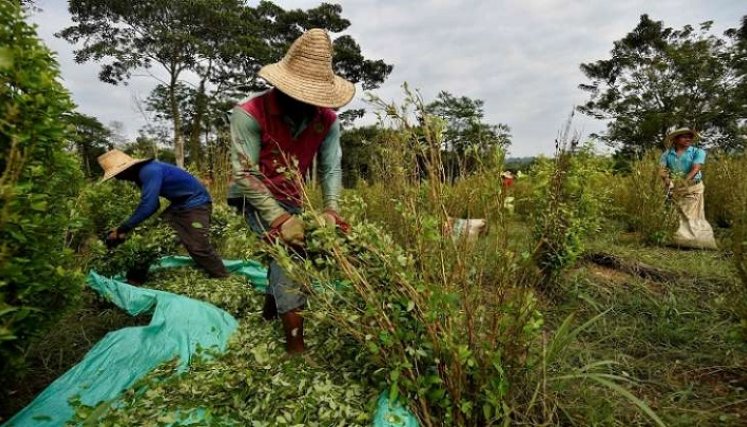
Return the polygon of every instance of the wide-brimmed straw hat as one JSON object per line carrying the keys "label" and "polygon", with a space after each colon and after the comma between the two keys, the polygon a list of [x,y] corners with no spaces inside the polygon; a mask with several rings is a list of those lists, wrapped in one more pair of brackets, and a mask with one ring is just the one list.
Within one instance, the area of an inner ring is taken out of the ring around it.
{"label": "wide-brimmed straw hat", "polygon": [[150,159],[135,159],[121,151],[116,149],[113,149],[101,155],[97,159],[98,163],[104,171],[104,175],[102,181],[108,180],[114,177],[120,173],[135,165],[152,160]]}
{"label": "wide-brimmed straw hat", "polygon": [[280,62],[264,66],[257,74],[279,90],[293,98],[309,104],[321,107],[338,108],[350,102],[356,92],[354,84],[334,74],[332,67],[332,44],[329,36],[324,29],[310,29],[297,39],[293,43],[284,57]]}
{"label": "wide-brimmed straw hat", "polygon": [[682,127],[676,129],[668,134],[665,141],[668,145],[678,136],[688,134],[692,135],[693,140],[699,139],[700,135],[698,132],[691,129],[687,127]]}

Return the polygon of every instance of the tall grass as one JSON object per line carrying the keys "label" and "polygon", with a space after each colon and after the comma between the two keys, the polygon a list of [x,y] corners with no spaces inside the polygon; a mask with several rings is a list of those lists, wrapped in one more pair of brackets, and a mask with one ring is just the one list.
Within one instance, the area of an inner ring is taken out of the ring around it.
{"label": "tall grass", "polygon": [[556,142],[556,153],[554,159],[540,159],[533,169],[533,208],[530,214],[534,227],[534,233],[537,245],[534,251],[534,258],[543,276],[540,289],[549,294],[557,293],[554,288],[563,272],[574,265],[584,251],[584,240],[601,229],[603,207],[609,203],[610,189],[604,185],[609,172],[610,165],[608,160],[594,154],[591,147],[580,147],[578,137],[571,135],[572,115]]}
{"label": "tall grass", "polygon": [[626,176],[618,176],[614,185],[614,198],[619,205],[619,218],[629,230],[638,233],[643,241],[649,244],[657,245],[669,243],[671,237],[678,227],[678,217],[674,200],[667,198],[667,193],[659,173],[659,153],[655,151],[649,151],[632,164],[630,174]]}
{"label": "tall grass", "polygon": [[718,152],[710,153],[703,168],[705,191],[705,205],[707,218],[713,226],[729,228],[735,225],[735,221],[740,217],[741,210],[739,192],[741,188],[741,183],[747,180],[747,171],[744,167],[744,156]]}
{"label": "tall grass", "polygon": [[706,209],[711,211],[713,216],[716,221],[731,228],[731,249],[733,253],[734,262],[747,297],[747,154],[725,156],[727,155],[716,156],[708,165],[706,173]]}
{"label": "tall grass", "polygon": [[219,127],[216,138],[208,148],[208,152],[210,168],[209,172],[208,187],[210,193],[215,203],[221,203],[226,200],[228,192],[228,186],[230,179],[232,168],[230,161],[230,136],[228,127]]}

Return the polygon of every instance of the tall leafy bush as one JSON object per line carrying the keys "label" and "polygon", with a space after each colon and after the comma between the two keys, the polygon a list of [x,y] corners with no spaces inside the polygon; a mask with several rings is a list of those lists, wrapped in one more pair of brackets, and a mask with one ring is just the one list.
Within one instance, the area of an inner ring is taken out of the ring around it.
{"label": "tall leafy bush", "polygon": [[13,2],[0,2],[0,373],[16,361],[28,337],[53,322],[68,305],[78,297],[83,278],[73,266],[72,251],[66,247],[67,221],[72,202],[82,180],[79,163],[64,149],[71,135],[64,118],[75,108],[68,93],[58,81],[58,67],[50,52],[40,41],[34,28],[25,22],[23,11]]}
{"label": "tall leafy bush", "polygon": [[678,226],[678,216],[673,195],[668,199],[666,195],[666,190],[659,174],[659,162],[660,152],[653,149],[631,164],[631,172],[626,176],[621,177],[619,184],[615,186],[615,198],[620,208],[619,217],[629,230],[639,233],[642,241],[648,244],[657,245],[669,243]]}
{"label": "tall leafy bush", "polygon": [[601,229],[603,209],[610,199],[610,189],[605,185],[610,171],[609,160],[595,155],[590,147],[579,147],[576,139],[569,138],[570,119],[564,135],[557,143],[556,154],[553,159],[539,159],[533,170],[534,179],[533,202],[535,208],[532,214],[534,226],[534,234],[537,241],[534,258],[545,279],[543,287],[548,290],[560,273],[574,265],[584,250],[584,239]]}
{"label": "tall leafy bush", "polygon": [[[339,329],[362,363],[374,372],[361,374],[377,388],[387,388],[390,398],[407,403],[424,426],[476,426],[509,423],[512,396],[520,389],[520,379],[536,358],[533,352],[543,321],[533,289],[522,286],[525,258],[507,244],[499,178],[503,158],[498,150],[485,151],[472,175],[459,174],[461,181],[453,184],[445,178],[442,155],[443,121],[425,113],[420,95],[409,92],[402,106],[375,101],[386,130],[381,132],[380,159],[372,169],[377,176],[373,186],[359,186],[360,193],[344,199],[343,212],[353,225],[350,233],[343,236],[315,226],[320,220],[309,212],[305,252],[301,258],[279,245],[268,249],[313,296],[306,314],[314,320]],[[490,225],[490,231],[476,242],[453,238],[443,226],[451,215],[482,215]]]}

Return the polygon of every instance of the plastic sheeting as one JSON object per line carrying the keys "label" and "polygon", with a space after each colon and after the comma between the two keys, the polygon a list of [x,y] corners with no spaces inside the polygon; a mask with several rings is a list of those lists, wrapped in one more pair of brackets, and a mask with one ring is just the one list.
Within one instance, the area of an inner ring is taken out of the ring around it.
{"label": "plastic sheeting", "polygon": [[[56,380],[25,408],[8,421],[2,427],[64,426],[75,414],[68,400],[77,396],[84,405],[92,406],[114,399],[123,391],[160,364],[178,357],[182,368],[186,368],[198,347],[224,350],[229,338],[238,326],[237,321],[228,313],[210,304],[170,293],[134,286],[90,272],[87,283],[103,297],[134,316],[153,311],[151,322],[146,326],[130,327],[109,333],[88,352],[82,361]],[[389,401],[386,393],[381,393],[373,421],[373,427],[418,427],[417,419],[404,406]],[[246,277],[258,291],[264,292],[267,285],[267,271],[261,264],[254,261],[227,260],[223,262],[230,272]],[[190,257],[170,256],[161,259],[152,269],[180,267],[194,265]],[[202,409],[197,409],[177,423],[183,425],[200,424]]]}
{"label": "plastic sheeting", "polygon": [[198,347],[225,349],[228,339],[238,326],[236,320],[229,314],[213,305],[170,293],[132,286],[122,282],[104,277],[92,272],[88,278],[89,285],[104,297],[130,314],[137,315],[153,311],[149,325],[125,328],[109,333],[88,352],[82,361],[56,380],[25,408],[8,421],[4,426],[62,426],[75,414],[68,402],[70,398],[78,396],[83,404],[93,406],[116,397],[124,390],[161,363],[178,357],[183,368],[187,366]]}
{"label": "plastic sheeting", "polygon": [[419,424],[415,416],[406,408],[400,404],[391,402],[388,397],[388,393],[382,393],[378,399],[373,421],[373,427],[419,427]]}

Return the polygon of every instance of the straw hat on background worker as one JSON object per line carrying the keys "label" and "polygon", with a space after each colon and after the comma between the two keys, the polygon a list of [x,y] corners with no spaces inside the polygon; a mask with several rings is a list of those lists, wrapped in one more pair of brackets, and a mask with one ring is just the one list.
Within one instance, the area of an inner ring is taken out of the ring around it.
{"label": "straw hat on background worker", "polygon": [[310,29],[297,39],[293,43],[282,60],[276,63],[264,66],[257,74],[283,93],[297,100],[319,107],[338,108],[350,102],[355,94],[355,88],[354,84],[335,74],[332,68],[332,44],[329,36],[325,30],[319,29]]}
{"label": "straw hat on background worker", "polygon": [[676,129],[668,134],[665,139],[665,144],[667,147],[671,147],[673,142],[675,138],[681,135],[686,135],[688,134],[692,136],[693,142],[697,141],[700,137],[699,133],[687,127],[682,127]]}
{"label": "straw hat on background worker", "polygon": [[101,155],[97,159],[99,164],[104,171],[104,175],[102,181],[108,180],[123,172],[133,166],[152,160],[153,159],[135,159],[117,149],[113,149]]}

